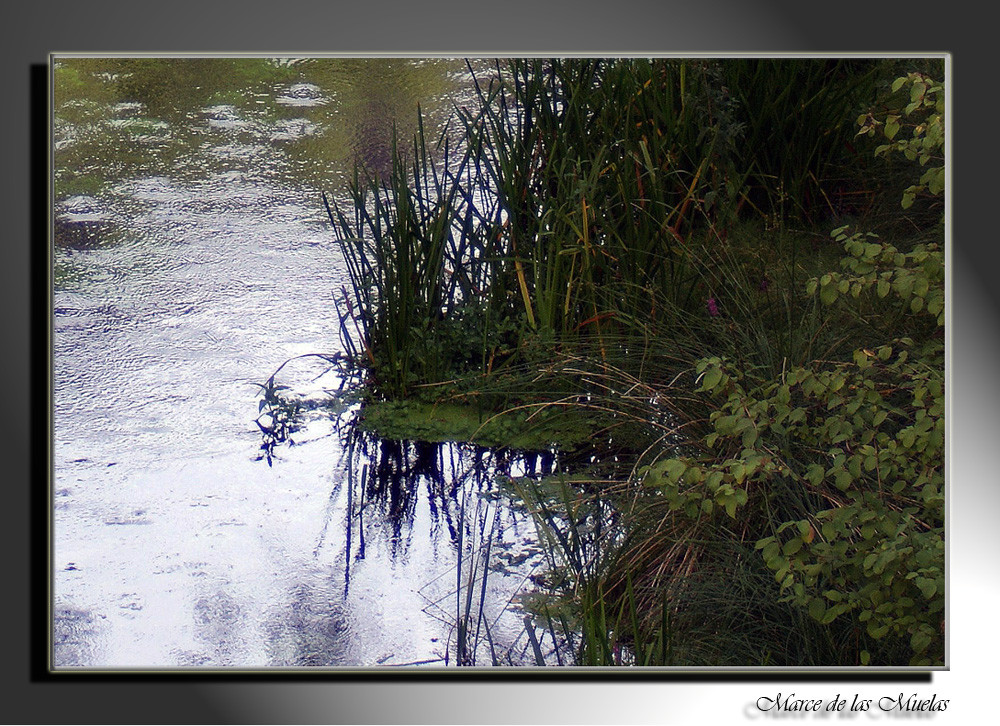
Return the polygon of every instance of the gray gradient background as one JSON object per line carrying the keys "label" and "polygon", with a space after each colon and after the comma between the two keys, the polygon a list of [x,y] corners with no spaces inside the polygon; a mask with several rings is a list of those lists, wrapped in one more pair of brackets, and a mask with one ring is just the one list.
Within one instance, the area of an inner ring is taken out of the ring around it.
{"label": "gray gradient background", "polygon": [[[996,475],[1000,304],[996,232],[987,219],[995,209],[996,177],[986,177],[986,162],[997,163],[992,110],[985,101],[995,86],[993,24],[956,3],[854,4],[717,0],[684,3],[625,0],[471,2],[315,2],[245,0],[239,4],[181,0],[161,3],[95,1],[13,5],[4,13],[2,52],[9,86],[3,115],[4,259],[0,289],[4,343],[0,389],[7,393],[0,419],[5,467],[3,547],[6,586],[3,590],[0,693],[5,721],[31,723],[727,723],[764,719],[749,706],[760,696],[779,692],[827,700],[838,694],[871,698],[902,693],[950,699],[949,710],[926,721],[960,724],[995,711],[995,687],[988,675],[999,648],[994,608],[999,598],[995,517],[1000,505],[1000,477]],[[45,602],[29,598],[30,585],[45,568],[44,512],[28,513],[40,500],[29,487],[44,487],[40,441],[28,441],[42,411],[31,409],[28,382],[45,375],[45,360],[28,358],[31,325],[47,323],[44,309],[29,318],[29,262],[29,67],[46,63],[48,52],[273,52],[539,54],[793,52],[837,54],[843,52],[952,52],[951,185],[950,375],[950,671],[935,673],[928,682],[798,681],[791,675],[763,681],[581,680],[532,677],[517,681],[455,678],[342,681],[270,679],[209,681],[202,678],[146,679],[36,678],[29,667],[29,655],[45,651],[44,628],[28,628],[29,614],[45,619]],[[853,720],[878,720],[878,713]]]}

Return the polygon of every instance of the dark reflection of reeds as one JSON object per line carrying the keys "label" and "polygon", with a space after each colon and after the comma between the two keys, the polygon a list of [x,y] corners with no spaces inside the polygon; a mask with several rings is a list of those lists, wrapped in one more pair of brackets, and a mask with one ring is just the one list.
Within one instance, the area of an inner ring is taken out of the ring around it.
{"label": "dark reflection of reeds", "polygon": [[432,524],[432,539],[443,538],[456,548],[462,539],[460,529],[466,496],[495,494],[498,477],[536,477],[553,473],[557,466],[556,455],[485,448],[452,442],[436,443],[419,441],[382,439],[357,428],[349,432],[347,475],[349,509],[346,541],[352,541],[355,530],[358,535],[356,548],[349,553],[359,559],[364,558],[364,532],[374,527],[388,532],[392,558],[405,557],[412,536],[411,532],[419,496],[426,496]]}
{"label": "dark reflection of reeds", "polygon": [[[530,518],[499,493],[499,481],[515,478],[535,478],[553,474],[559,467],[558,457],[550,453],[527,453],[501,449],[487,449],[467,444],[382,439],[355,427],[345,434],[347,505],[344,534],[344,595],[350,594],[353,564],[369,555],[365,547],[377,538],[392,563],[407,563],[413,547],[430,547],[442,570],[427,573],[418,590],[427,603],[423,612],[441,622],[447,633],[446,664],[477,665],[477,657],[498,664],[512,661],[513,643],[494,643],[493,630],[511,604],[509,599],[496,601],[491,578],[516,558],[512,550],[524,548],[525,536],[533,540],[534,528]],[[415,526],[419,516],[430,516],[429,541],[416,541]],[[522,585],[530,586],[529,569],[521,578]],[[525,650],[530,639],[518,636]],[[420,509],[422,497],[426,504],[426,515]]]}

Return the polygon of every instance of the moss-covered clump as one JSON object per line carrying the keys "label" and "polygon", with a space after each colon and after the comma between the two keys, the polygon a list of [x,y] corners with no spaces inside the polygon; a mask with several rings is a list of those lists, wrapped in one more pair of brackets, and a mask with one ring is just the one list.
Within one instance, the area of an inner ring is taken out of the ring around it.
{"label": "moss-covered clump", "polygon": [[590,442],[605,425],[600,417],[585,410],[554,405],[525,407],[501,412],[484,411],[471,404],[444,402],[434,403],[409,400],[369,403],[362,411],[361,426],[388,439],[413,439],[432,442],[469,442],[488,447],[503,447],[524,450],[544,451],[554,449],[568,451]]}

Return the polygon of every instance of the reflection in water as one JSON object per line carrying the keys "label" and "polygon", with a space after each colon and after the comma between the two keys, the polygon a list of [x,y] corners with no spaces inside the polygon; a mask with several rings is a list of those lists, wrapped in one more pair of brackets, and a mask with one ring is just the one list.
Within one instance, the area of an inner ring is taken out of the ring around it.
{"label": "reflection in water", "polygon": [[193,620],[197,639],[208,645],[212,652],[211,663],[224,666],[234,665],[233,659],[240,637],[243,615],[237,601],[224,590],[217,590],[198,597],[193,606]]}
{"label": "reflection in water", "polygon": [[380,439],[355,428],[351,433],[348,454],[353,460],[349,467],[348,481],[354,501],[350,516],[362,522],[366,516],[387,530],[394,558],[405,557],[407,547],[419,497],[424,495],[434,537],[446,536],[457,547],[462,535],[458,528],[469,497],[495,496],[497,477],[540,476],[553,473],[555,462],[554,454],[516,453],[505,450],[492,450],[464,444]]}
{"label": "reflection in water", "polygon": [[[59,58],[54,65],[54,103],[55,187],[57,201],[76,194],[112,193],[117,182],[135,177],[164,175],[174,179],[194,180],[238,167],[257,178],[333,191],[350,179],[354,162],[362,162],[374,171],[385,170],[395,127],[403,144],[415,131],[418,104],[430,129],[441,128],[451,114],[452,100],[464,77],[464,62],[457,59],[429,59],[421,62],[389,58],[319,58],[288,60],[261,58]],[[215,147],[215,159],[203,152]]]}
{"label": "reflection in water", "polygon": [[418,661],[473,665],[526,663],[528,642],[522,617],[514,602],[542,560],[530,518],[525,512],[512,508],[497,488],[501,479],[515,477],[540,477],[554,473],[558,464],[555,455],[483,449],[469,444],[387,440],[350,426],[346,434],[346,495],[332,497],[343,502],[343,544],[336,542],[336,532],[325,532],[323,544],[336,549],[342,546],[344,599],[350,603],[355,585],[363,590],[370,581],[371,570],[406,574],[423,614],[433,621],[428,627],[436,633],[434,657]]}
{"label": "reflection in water", "polygon": [[91,665],[100,658],[99,647],[101,631],[99,623],[101,616],[97,616],[92,612],[65,606],[55,608],[53,615],[53,648],[55,661],[66,666],[82,666]]}
{"label": "reflection in water", "polygon": [[289,593],[290,601],[280,610],[275,611],[267,626],[269,663],[273,666],[335,666],[352,664],[350,653],[350,632],[348,622],[331,582],[298,582]]}
{"label": "reflection in water", "polygon": [[392,137],[394,124],[391,108],[384,99],[372,98],[365,102],[363,111],[360,116],[361,122],[356,128],[352,142],[355,159],[367,172],[381,179],[389,179],[392,167]]}
{"label": "reflection in water", "polygon": [[98,220],[78,220],[65,216],[54,219],[53,239],[56,246],[70,249],[81,250],[94,249],[110,237],[105,224]]}
{"label": "reflection in water", "polygon": [[[498,487],[506,479],[550,476],[560,468],[556,454],[481,448],[470,444],[383,439],[357,426],[358,410],[334,400],[310,399],[290,394],[272,378],[264,391],[261,457],[279,471],[291,453],[308,445],[308,432],[322,422],[340,442],[342,474],[334,478],[309,570],[295,579],[289,597],[267,626],[272,665],[534,664],[523,616],[516,606],[516,596],[531,588],[530,578],[543,560],[529,515],[509,503]],[[317,361],[331,362],[327,356],[306,356]]]}

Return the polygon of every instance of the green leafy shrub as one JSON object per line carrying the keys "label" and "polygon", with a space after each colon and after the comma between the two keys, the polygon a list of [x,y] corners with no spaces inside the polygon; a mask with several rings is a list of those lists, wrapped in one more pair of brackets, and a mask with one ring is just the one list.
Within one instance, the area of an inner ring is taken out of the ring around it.
{"label": "green leafy shrub", "polygon": [[[938,195],[944,190],[945,174],[943,151],[945,143],[945,132],[944,128],[945,106],[944,84],[924,73],[913,72],[893,80],[891,91],[900,102],[908,101],[902,108],[894,107],[886,112],[883,119],[870,112],[858,117],[859,135],[876,136],[879,131],[889,143],[880,145],[875,152],[876,156],[887,156],[892,152],[901,153],[908,161],[917,161],[925,170],[917,183],[907,188],[902,197],[901,206],[905,209],[910,208],[918,194]],[[900,133],[909,129],[909,136]]]}
{"label": "green leafy shrub", "polygon": [[845,248],[843,270],[810,281],[807,289],[828,306],[871,310],[883,299],[894,298],[908,329],[920,337],[900,337],[873,348],[855,349],[852,361],[824,362],[789,369],[779,380],[761,381],[748,377],[719,358],[705,358],[697,365],[701,390],[719,402],[710,419],[712,431],[705,437],[706,455],[665,458],[643,471],[643,483],[658,490],[676,515],[695,521],[713,517],[765,522],[772,532],[761,531],[757,549],[780,585],[783,600],[805,609],[821,625],[847,618],[862,626],[872,645],[858,646],[854,663],[871,663],[871,652],[883,638],[908,638],[911,664],[943,663],[944,553],[944,271],[942,251],[933,245],[919,246],[906,255],[870,237],[836,231]]}

